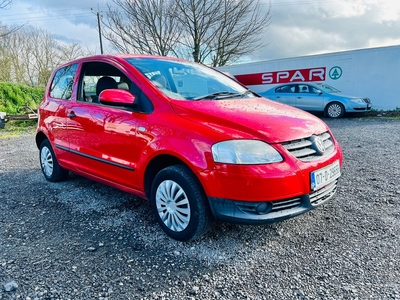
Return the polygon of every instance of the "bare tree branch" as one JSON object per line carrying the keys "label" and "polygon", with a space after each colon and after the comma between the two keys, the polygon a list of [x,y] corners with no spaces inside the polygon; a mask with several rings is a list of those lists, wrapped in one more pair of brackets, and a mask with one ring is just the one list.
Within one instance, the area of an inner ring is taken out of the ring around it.
{"label": "bare tree branch", "polygon": [[12,3],[12,0],[0,0],[0,9],[4,9],[9,7],[8,6]]}
{"label": "bare tree branch", "polygon": [[175,1],[171,0],[164,1],[162,0],[134,0],[130,1],[122,0],[112,0],[120,9],[114,9],[109,6],[106,20],[103,23],[105,27],[104,34],[105,38],[108,39],[115,48],[122,52],[144,53],[163,56],[175,54],[175,47],[179,38],[179,32],[178,23],[169,12],[176,10]]}
{"label": "bare tree branch", "polygon": [[4,31],[0,30],[0,38],[2,38],[15,32],[27,24],[27,23],[20,25],[12,28],[7,31]]}
{"label": "bare tree branch", "polygon": [[267,11],[262,9],[260,1],[245,0],[237,1],[224,0],[224,13],[221,17],[218,26],[212,29],[216,32],[216,38],[208,45],[211,51],[211,60],[213,66],[220,66],[236,60],[243,56],[254,52],[265,45],[260,38],[260,33],[265,32],[271,21],[270,12],[270,5]]}
{"label": "bare tree branch", "polygon": [[203,62],[209,54],[209,49],[204,46],[210,43],[215,37],[215,32],[210,29],[216,26],[218,21],[217,21],[221,12],[222,5],[222,1],[194,0],[176,0],[179,11],[176,11],[175,16],[180,22],[185,33],[182,42],[183,46],[187,47],[193,50],[192,55],[194,61],[199,62]]}
{"label": "bare tree branch", "polygon": [[259,37],[266,30],[270,23],[270,6],[266,7],[258,0],[126,0],[112,0],[116,5],[117,9],[108,8],[107,20],[103,22],[106,28],[104,35],[118,51],[125,52],[177,56],[191,59],[197,62],[208,63],[214,66],[220,66],[235,61],[244,55],[249,54],[264,46]]}
{"label": "bare tree branch", "polygon": [[[16,31],[23,27],[23,26],[27,24],[22,24],[22,25],[14,27],[11,29],[7,31],[0,30],[0,38],[2,38],[6,36],[7,35],[11,34]],[[9,6],[12,2],[12,0],[0,0],[0,9],[5,9],[9,8]]]}
{"label": "bare tree branch", "polygon": [[88,54],[90,53],[77,44],[67,45],[62,44],[54,39],[48,31],[30,26],[25,26],[22,29],[9,34],[0,40],[0,73],[0,81],[5,81],[26,84],[32,86],[45,86],[53,69],[60,64]]}

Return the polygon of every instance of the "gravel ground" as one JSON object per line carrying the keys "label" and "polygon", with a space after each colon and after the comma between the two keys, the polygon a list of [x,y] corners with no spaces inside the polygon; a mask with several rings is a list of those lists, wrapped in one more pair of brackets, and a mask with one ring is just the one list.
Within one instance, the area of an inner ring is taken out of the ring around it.
{"label": "gravel ground", "polygon": [[151,214],[151,205],[147,201],[72,174],[68,181],[56,184],[47,182],[41,174],[33,132],[14,137],[7,137],[4,129],[0,133],[0,299],[252,299],[400,299],[400,120],[368,118],[362,119],[351,118],[337,120],[326,120],[344,149],[345,163],[337,194],[332,200],[318,209],[293,219],[265,226],[244,226],[217,223],[209,233],[197,241],[189,243],[176,242],[164,235]]}

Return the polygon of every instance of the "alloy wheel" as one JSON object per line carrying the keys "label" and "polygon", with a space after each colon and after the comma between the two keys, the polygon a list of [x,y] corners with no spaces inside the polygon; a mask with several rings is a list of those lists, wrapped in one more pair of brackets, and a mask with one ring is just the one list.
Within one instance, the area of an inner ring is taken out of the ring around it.
{"label": "alloy wheel", "polygon": [[343,109],[341,105],[337,103],[332,103],[334,104],[329,105],[327,112],[328,116],[332,118],[336,118],[340,117],[343,113]]}

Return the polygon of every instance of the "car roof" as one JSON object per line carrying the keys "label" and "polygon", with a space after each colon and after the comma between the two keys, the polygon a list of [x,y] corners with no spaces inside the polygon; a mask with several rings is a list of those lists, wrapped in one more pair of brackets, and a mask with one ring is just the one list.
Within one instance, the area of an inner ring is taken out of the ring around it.
{"label": "car roof", "polygon": [[142,58],[159,59],[168,60],[183,61],[187,61],[185,60],[173,57],[163,56],[150,55],[138,54],[98,54],[100,55],[95,55],[82,57],[68,62],[67,64],[84,61],[94,61],[98,60],[103,61],[108,59],[109,60],[120,60],[130,58]]}
{"label": "car roof", "polygon": [[[71,61],[69,61],[63,64],[59,65],[56,69],[59,69],[69,65],[74,64],[88,62],[94,62],[93,68],[96,64],[96,61],[100,63],[100,62],[115,61],[120,62],[130,58],[141,58],[165,60],[185,62],[189,62],[189,61],[182,59],[173,57],[161,56],[152,55],[136,54],[98,54],[100,55],[96,55],[81,57]],[[90,74],[90,70],[88,74],[89,75]],[[104,69],[104,64],[103,67]]]}

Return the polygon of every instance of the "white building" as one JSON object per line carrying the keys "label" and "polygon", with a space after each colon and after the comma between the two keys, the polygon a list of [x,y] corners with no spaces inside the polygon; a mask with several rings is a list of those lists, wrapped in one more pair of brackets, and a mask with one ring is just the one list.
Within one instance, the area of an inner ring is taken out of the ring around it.
{"label": "white building", "polygon": [[228,72],[233,75],[241,82],[256,92],[263,92],[278,84],[292,82],[324,82],[342,91],[343,94],[370,98],[375,110],[393,110],[400,107],[400,45],[394,46],[364,49],[324,54],[256,62],[220,67],[221,71]]}

